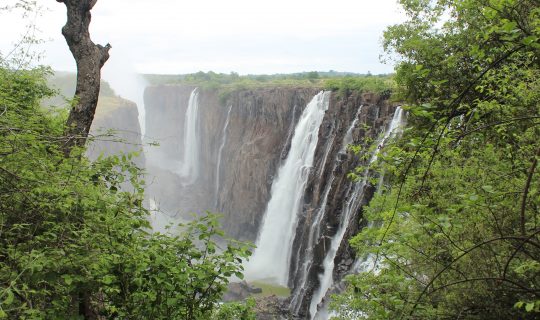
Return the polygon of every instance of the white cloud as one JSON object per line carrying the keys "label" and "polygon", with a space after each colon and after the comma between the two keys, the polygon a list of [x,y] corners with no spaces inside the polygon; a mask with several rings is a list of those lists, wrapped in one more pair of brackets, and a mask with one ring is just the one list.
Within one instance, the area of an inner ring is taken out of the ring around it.
{"label": "white cloud", "polygon": [[[99,0],[93,11],[91,33],[95,43],[112,43],[111,59],[106,66],[118,63],[124,66],[128,60],[138,72],[168,73],[182,73],[203,70],[212,70],[222,72],[237,71],[241,73],[272,73],[330,69],[359,72],[388,72],[392,70],[391,66],[383,66],[378,61],[378,56],[381,52],[379,41],[382,32],[387,25],[399,22],[402,18],[395,0],[366,1],[362,0],[282,0],[264,1],[242,0],[199,0],[190,2],[170,0]],[[74,68],[73,60],[60,33],[61,28],[65,21],[65,9],[62,4],[48,0],[37,1],[48,8],[37,22],[44,38],[51,38],[50,42],[40,48],[46,50],[47,57],[44,62],[62,70]],[[21,21],[16,15],[2,13],[0,24],[0,51],[5,52],[21,32]]]}

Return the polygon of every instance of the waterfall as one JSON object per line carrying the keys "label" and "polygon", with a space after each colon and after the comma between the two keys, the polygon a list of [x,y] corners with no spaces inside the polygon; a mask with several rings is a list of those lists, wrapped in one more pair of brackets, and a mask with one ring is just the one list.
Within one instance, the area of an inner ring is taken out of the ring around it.
{"label": "waterfall", "polygon": [[270,201],[267,206],[257,243],[257,248],[254,253],[246,268],[246,277],[252,279],[264,279],[280,285],[286,286],[288,282],[290,258],[297,221],[309,173],[313,163],[315,150],[317,145],[319,128],[329,104],[330,92],[321,91],[309,102],[296,125],[289,152],[285,161],[278,170],[278,174],[272,185]]}
{"label": "waterfall", "polygon": [[[397,107],[393,118],[387,131],[385,135],[384,141],[388,139],[392,139],[403,131],[403,127],[405,123],[404,115],[405,117],[404,111],[401,107]],[[360,258],[357,258],[351,270],[352,272],[357,273],[366,272],[372,265],[376,270],[375,260],[372,254],[366,255]],[[381,193],[384,180],[384,171],[380,176],[378,180],[377,188],[377,192]],[[367,226],[367,228],[371,228],[374,222],[370,221]]]}
{"label": "waterfall", "polygon": [[342,143],[342,147],[340,151],[340,153],[345,153],[347,150],[348,145],[352,143],[353,142],[353,138],[352,133],[359,119],[359,116],[361,113],[363,106],[361,105],[358,109],[356,116],[351,125],[348,129],[343,139]]}
{"label": "waterfall", "polygon": [[187,184],[192,184],[197,178],[199,171],[199,121],[198,117],[199,115],[198,111],[199,105],[199,91],[196,87],[191,93],[185,117],[184,128],[184,144],[183,157],[179,174],[188,180]]}
{"label": "waterfall", "polygon": [[[327,146],[325,150],[324,154],[322,158],[322,168],[324,168],[333,145],[335,139],[335,135],[332,135],[331,139],[327,142]],[[320,170],[319,181],[322,181],[323,177],[322,176],[324,172],[324,170]],[[332,131],[334,128],[334,123],[332,126]]]}
{"label": "waterfall", "polygon": [[296,121],[296,116],[297,104],[295,104],[292,111],[292,115],[286,139],[281,152],[280,155],[280,164],[282,163],[289,151],[289,147],[290,147],[289,143],[294,132],[295,125]]}
{"label": "waterfall", "polygon": [[374,159],[372,159],[372,162],[376,160],[378,155],[380,151],[384,146],[384,145],[389,139],[393,138],[402,131],[404,123],[404,110],[398,106],[395,110],[392,120],[385,133],[382,139],[378,140],[378,146],[374,154]]}
{"label": "waterfall", "polygon": [[339,229],[332,239],[329,251],[327,253],[323,262],[324,271],[322,275],[319,275],[320,282],[319,287],[314,294],[311,301],[309,311],[313,320],[317,312],[317,306],[322,300],[333,283],[334,260],[345,233],[349,224],[351,215],[359,208],[362,193],[367,181],[367,169],[364,173],[364,179],[354,185],[354,189],[349,201],[347,201],[345,208],[340,221]]}
{"label": "waterfall", "polygon": [[[307,283],[308,269],[313,263],[313,248],[315,247],[316,241],[320,235],[320,229],[319,227],[325,214],[329,195],[332,188],[332,184],[334,180],[334,174],[331,174],[329,179],[326,183],[325,189],[323,192],[323,200],[312,222],[309,230],[308,241],[306,256],[303,260],[302,265],[300,270],[299,291],[301,293],[294,296],[291,301],[291,306],[294,313],[298,313],[300,306],[300,296],[305,290]],[[357,123],[363,106],[360,106],[352,123],[348,129],[342,141],[340,152],[341,153],[345,152],[348,144],[353,143],[352,133]],[[333,173],[338,163],[339,154],[337,154],[333,163],[332,171]],[[327,157],[327,153],[325,155],[322,168],[324,168]],[[331,147],[333,140],[329,144]]]}
{"label": "waterfall", "polygon": [[[314,319],[317,313],[317,307],[326,295],[328,290],[333,284],[333,275],[335,259],[338,250],[342,242],[349,225],[351,216],[359,209],[364,188],[368,182],[369,176],[369,169],[366,169],[363,174],[362,180],[354,184],[352,195],[347,202],[343,212],[340,218],[340,222],[338,230],[332,239],[330,248],[325,257],[323,264],[324,270],[322,274],[319,274],[320,285],[312,297],[309,310],[312,319]],[[383,137],[377,141],[377,146],[373,152],[369,163],[371,164],[377,160],[377,157],[385,142],[396,134],[397,130],[401,130],[403,123],[403,110],[399,107],[397,107],[391,122]]]}
{"label": "waterfall", "polygon": [[219,201],[218,195],[220,183],[220,176],[221,162],[223,149],[226,143],[227,137],[227,129],[229,124],[230,118],[230,114],[232,109],[232,105],[230,105],[228,111],[225,123],[222,132],[222,139],[221,144],[218,151],[218,155],[216,169],[216,175],[215,194],[214,198],[215,198],[214,208],[217,209],[218,203],[218,199]]}

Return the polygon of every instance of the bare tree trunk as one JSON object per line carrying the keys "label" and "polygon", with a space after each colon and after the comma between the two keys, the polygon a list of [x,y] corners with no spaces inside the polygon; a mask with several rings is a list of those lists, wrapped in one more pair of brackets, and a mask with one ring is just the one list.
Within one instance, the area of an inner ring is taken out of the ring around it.
{"label": "bare tree trunk", "polygon": [[[64,3],[67,9],[67,22],[61,31],[77,64],[77,79],[74,105],[71,110],[67,122],[64,134],[66,139],[63,148],[65,156],[69,156],[73,146],[83,146],[87,138],[95,113],[100,89],[101,69],[109,57],[110,44],[103,46],[94,44],[90,38],[89,27],[91,20],[91,10],[98,0],[56,0],[58,2]],[[78,303],[78,313],[85,319],[91,320],[98,318],[91,302],[91,294],[81,291],[75,296]]]}
{"label": "bare tree trunk", "polygon": [[66,157],[70,152],[74,146],[83,146],[87,138],[94,116],[97,104],[100,87],[101,69],[109,57],[109,53],[110,45],[103,46],[94,44],[90,38],[89,29],[91,18],[90,11],[98,0],[56,0],[65,4],[67,9],[67,22],[62,29],[62,33],[77,64],[77,80],[74,105],[70,112],[65,133],[66,141],[63,147]]}

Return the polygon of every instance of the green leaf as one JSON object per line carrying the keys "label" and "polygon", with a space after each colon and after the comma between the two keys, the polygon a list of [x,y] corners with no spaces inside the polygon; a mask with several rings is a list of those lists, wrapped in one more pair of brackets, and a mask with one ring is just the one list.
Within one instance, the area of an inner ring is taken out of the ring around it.
{"label": "green leaf", "polygon": [[73,278],[69,275],[63,275],[62,277],[64,281],[67,285],[71,285],[73,282]]}
{"label": "green leaf", "polygon": [[115,278],[116,277],[109,275],[107,275],[103,277],[102,282],[107,285],[108,285],[112,284]]}
{"label": "green leaf", "polygon": [[494,193],[495,192],[492,186],[490,185],[485,185],[481,187],[483,188],[482,189],[486,192],[490,193]]}
{"label": "green leaf", "polygon": [[6,295],[6,297],[3,302],[4,305],[11,305],[14,301],[14,294],[11,289],[6,289],[5,293]]}
{"label": "green leaf", "polygon": [[525,37],[522,42],[526,45],[530,45],[538,41],[539,40],[537,36],[527,36],[529,37]]}
{"label": "green leaf", "polygon": [[167,306],[171,307],[176,305],[178,302],[176,298],[167,298]]}

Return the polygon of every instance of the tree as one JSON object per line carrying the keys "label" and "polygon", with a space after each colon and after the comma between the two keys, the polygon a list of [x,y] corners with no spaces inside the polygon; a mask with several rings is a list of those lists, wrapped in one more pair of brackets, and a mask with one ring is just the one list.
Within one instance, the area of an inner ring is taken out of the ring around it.
{"label": "tree", "polygon": [[[239,305],[221,308],[219,302],[231,276],[242,277],[242,263],[250,253],[250,246],[226,239],[217,226],[217,216],[208,214],[180,227],[174,235],[153,233],[149,224],[149,213],[144,204],[144,186],[141,169],[132,164],[133,154],[122,154],[90,162],[84,155],[85,131],[91,123],[99,89],[99,69],[106,60],[106,50],[92,45],[88,36],[85,41],[75,33],[77,13],[85,12],[81,26],[87,29],[90,18],[89,11],[96,1],[65,1],[70,17],[64,31],[74,55],[80,57],[78,78],[88,76],[93,81],[77,80],[79,98],[69,116],[74,126],[68,128],[70,144],[64,144],[66,132],[65,125],[67,116],[64,111],[41,107],[40,102],[54,93],[45,84],[50,71],[47,67],[27,70],[0,66],[0,319],[196,319],[252,317],[249,307]],[[102,60],[95,60],[97,49],[102,53]],[[121,189],[127,182],[132,188]],[[89,87],[97,79],[97,87]],[[89,49],[90,59],[84,54]],[[216,238],[224,240],[217,243]]]}
{"label": "tree", "polygon": [[57,2],[64,3],[67,9],[67,20],[66,24],[62,29],[62,33],[76,62],[77,68],[77,81],[74,101],[74,105],[71,110],[67,122],[67,126],[65,134],[66,140],[64,147],[64,153],[68,155],[74,146],[83,146],[88,135],[94,116],[97,105],[100,88],[101,69],[109,57],[109,49],[112,47],[108,44],[104,46],[94,44],[90,37],[89,30],[89,26],[91,19],[91,11],[98,0],[57,0]]}
{"label": "tree", "polygon": [[336,299],[335,306],[342,309],[342,318],[366,317],[372,319],[535,319],[540,311],[540,184],[538,179],[540,98],[540,10],[538,1],[518,0],[449,0],[429,1],[401,0],[409,19],[405,23],[390,27],[385,34],[384,44],[387,51],[398,58],[396,79],[399,99],[406,102],[411,127],[400,141],[386,147],[378,165],[387,173],[388,188],[374,199],[366,210],[366,219],[376,222],[373,227],[365,229],[351,241],[361,255],[372,254],[379,263],[376,269],[349,278],[349,291]]}
{"label": "tree", "polygon": [[[153,233],[148,222],[148,212],[144,207],[144,191],[140,179],[141,171],[130,162],[131,154],[99,159],[92,163],[75,153],[83,150],[73,149],[73,156],[65,157],[59,143],[63,138],[64,115],[40,107],[39,100],[53,92],[47,88],[43,69],[15,71],[0,68],[0,319],[95,319],[100,317],[130,319],[208,319],[217,312],[219,301],[231,276],[241,277],[242,263],[249,254],[249,247],[239,242],[216,243],[215,238],[224,236],[217,226],[217,218],[212,215],[205,216],[183,226],[175,236]],[[120,185],[128,182],[133,186],[132,191],[122,191]],[[239,312],[249,314],[248,310],[240,308]],[[229,309],[227,314],[234,314],[234,309]]]}

